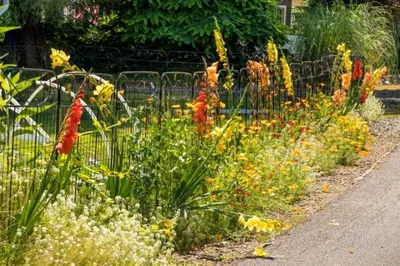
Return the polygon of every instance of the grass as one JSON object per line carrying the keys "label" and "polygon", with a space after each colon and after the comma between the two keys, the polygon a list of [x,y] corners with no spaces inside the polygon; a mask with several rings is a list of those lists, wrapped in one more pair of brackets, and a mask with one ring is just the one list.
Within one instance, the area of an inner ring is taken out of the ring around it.
{"label": "grass", "polygon": [[340,1],[328,7],[321,4],[314,7],[307,7],[295,15],[294,34],[304,37],[296,49],[302,54],[305,59],[314,60],[328,54],[336,54],[336,48],[338,44],[343,43],[356,54],[363,56],[367,65],[373,66],[375,68],[385,65],[388,66],[391,72],[396,72],[398,65],[398,56],[397,46],[398,40],[393,17],[390,11],[384,7],[379,5],[373,5],[369,3],[356,5],[357,4],[346,5]]}

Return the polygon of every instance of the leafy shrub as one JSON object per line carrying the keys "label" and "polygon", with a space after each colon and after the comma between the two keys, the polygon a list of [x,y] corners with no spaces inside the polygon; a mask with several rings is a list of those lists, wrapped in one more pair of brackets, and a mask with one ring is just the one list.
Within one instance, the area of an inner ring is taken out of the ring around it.
{"label": "leafy shrub", "polygon": [[176,49],[176,47],[185,46],[194,47],[201,50],[214,50],[212,37],[212,33],[214,29],[213,16],[217,17],[220,23],[230,49],[234,49],[238,41],[255,45],[265,45],[268,40],[272,38],[279,43],[284,40],[283,30],[283,25],[276,20],[275,9],[278,2],[267,0],[245,1],[232,1],[220,0],[214,1],[192,0],[174,1],[176,0],[160,1],[151,1],[135,0],[131,9],[127,20],[126,39],[145,46],[163,47]]}

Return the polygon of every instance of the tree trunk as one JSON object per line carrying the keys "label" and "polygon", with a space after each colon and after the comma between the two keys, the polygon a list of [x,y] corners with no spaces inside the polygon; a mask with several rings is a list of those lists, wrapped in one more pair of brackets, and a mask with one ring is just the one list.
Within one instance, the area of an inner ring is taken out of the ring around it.
{"label": "tree trunk", "polygon": [[44,55],[40,52],[43,50],[39,48],[37,25],[32,24],[26,24],[18,30],[11,31],[6,33],[5,40],[5,44],[7,45],[7,49],[8,55],[5,61],[8,63],[12,63],[17,64],[18,67],[25,67],[42,68],[44,65]]}

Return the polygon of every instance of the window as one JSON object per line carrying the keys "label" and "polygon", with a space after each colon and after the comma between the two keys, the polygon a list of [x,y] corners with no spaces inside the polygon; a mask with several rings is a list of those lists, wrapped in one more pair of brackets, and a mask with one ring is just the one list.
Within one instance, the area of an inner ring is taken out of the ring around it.
{"label": "window", "polygon": [[287,24],[286,22],[286,18],[287,6],[285,5],[279,5],[276,9],[277,17],[279,21],[283,24]]}

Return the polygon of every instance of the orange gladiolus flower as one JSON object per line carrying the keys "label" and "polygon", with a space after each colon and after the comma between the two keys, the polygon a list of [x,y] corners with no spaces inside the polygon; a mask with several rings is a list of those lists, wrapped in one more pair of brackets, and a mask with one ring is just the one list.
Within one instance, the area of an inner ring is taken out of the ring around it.
{"label": "orange gladiolus flower", "polygon": [[65,119],[58,143],[56,146],[57,151],[61,154],[69,154],[73,146],[76,142],[78,138],[78,133],[77,133],[83,111],[83,107],[81,101],[84,97],[84,91],[82,90],[77,93],[74,99],[73,103],[69,110],[67,114],[67,118]]}
{"label": "orange gladiolus flower", "polygon": [[340,89],[336,90],[334,94],[332,99],[334,103],[338,106],[341,106],[345,100],[346,98],[346,94],[345,90],[341,90]]}
{"label": "orange gladiolus flower", "polygon": [[206,73],[205,75],[204,73],[204,78],[207,82],[207,86],[213,90],[217,90],[218,88],[218,61],[212,64],[212,66],[208,67]]}
{"label": "orange gladiolus flower", "polygon": [[348,90],[350,88],[351,80],[352,76],[351,73],[347,73],[342,75],[342,87],[344,90]]}
{"label": "orange gladiolus flower", "polygon": [[362,84],[362,88],[366,88],[371,80],[373,76],[373,73],[370,71],[366,73]]}
{"label": "orange gladiolus flower", "polygon": [[205,133],[206,128],[205,127],[208,119],[207,116],[207,101],[206,90],[204,87],[199,93],[199,95],[195,101],[194,108],[195,114],[194,112],[193,120],[196,124],[197,130],[200,133]]}
{"label": "orange gladiolus flower", "polygon": [[249,60],[247,63],[247,69],[249,74],[249,78],[251,83],[251,86],[254,86],[258,80],[258,86],[260,91],[265,92],[269,91],[268,90],[269,82],[269,71],[265,63]]}

